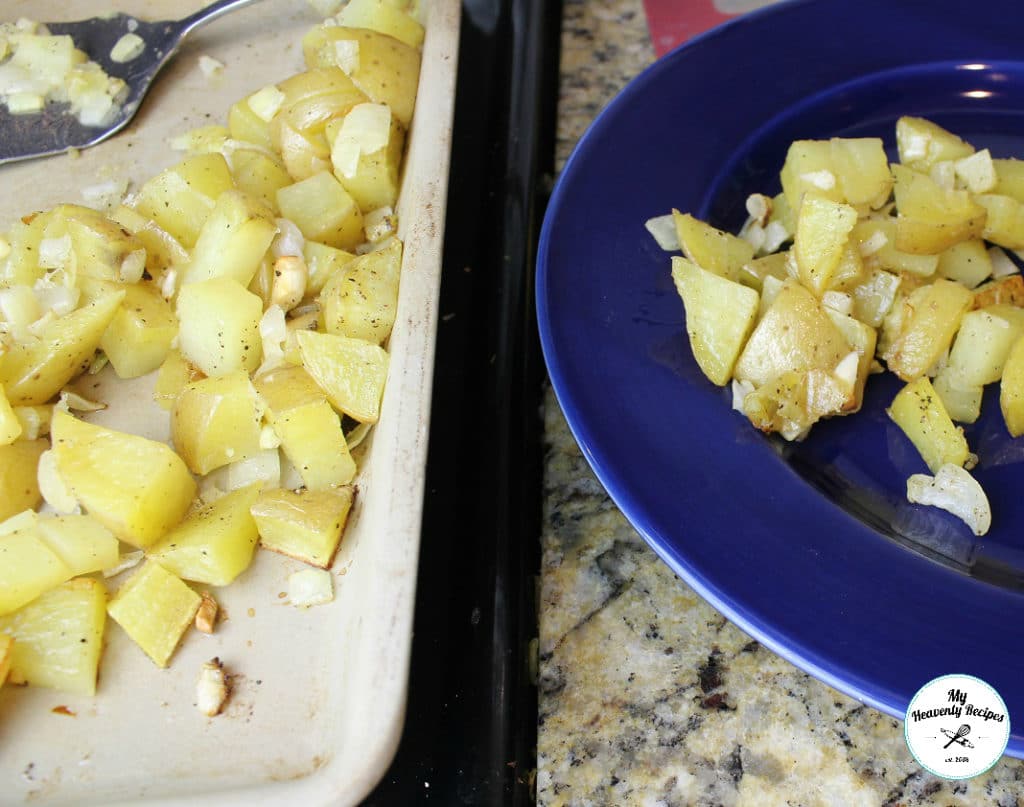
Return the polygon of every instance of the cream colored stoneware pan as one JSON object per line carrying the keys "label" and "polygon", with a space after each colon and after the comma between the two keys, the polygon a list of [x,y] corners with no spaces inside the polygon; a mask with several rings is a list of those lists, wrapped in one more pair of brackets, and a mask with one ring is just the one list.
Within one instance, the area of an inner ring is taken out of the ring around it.
{"label": "cream colored stoneware pan", "polygon": [[[211,637],[191,630],[166,671],[159,669],[110,621],[97,696],[83,699],[39,688],[0,688],[0,805],[50,805],[335,805],[356,803],[372,790],[393,758],[404,722],[419,547],[458,39],[458,0],[431,0],[419,92],[399,210],[405,250],[398,316],[390,342],[391,366],[380,419],[361,464],[358,501],[335,566],[335,602],[303,611],[278,598],[298,562],[263,551],[237,583],[217,593],[228,618]],[[302,70],[301,37],[319,18],[303,0],[266,0],[217,21],[194,35],[163,74],[129,130],[75,158],[64,156],[0,168],[0,230],[21,215],[62,202],[82,202],[82,189],[112,179],[138,184],[182,157],[168,147],[168,139],[195,126],[225,122],[228,106],[243,95]],[[114,9],[149,19],[180,18],[203,5],[199,0],[115,0],[113,6],[89,0],[7,0],[0,8],[4,19],[75,20]],[[154,437],[167,436],[166,413],[152,407],[145,379],[121,391],[101,419]],[[234,676],[235,688],[225,712],[211,720],[195,707],[195,681],[202,662],[217,656]],[[226,65],[219,75],[207,77],[198,65],[204,53]]]}

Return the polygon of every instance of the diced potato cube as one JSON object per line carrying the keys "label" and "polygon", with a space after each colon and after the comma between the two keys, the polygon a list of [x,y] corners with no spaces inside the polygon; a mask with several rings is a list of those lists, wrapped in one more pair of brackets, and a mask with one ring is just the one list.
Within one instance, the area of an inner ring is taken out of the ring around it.
{"label": "diced potato cube", "polygon": [[751,382],[756,388],[789,371],[800,373],[813,369],[831,373],[852,348],[820,302],[810,291],[793,279],[784,283],[772,303],[757,323],[736,363],[734,375],[737,379]]}
{"label": "diced potato cube", "polygon": [[1015,250],[1024,249],[1024,204],[1012,197],[995,194],[979,194],[975,196],[977,203],[988,212],[981,235],[988,241],[1006,248]]}
{"label": "diced potato cube", "polygon": [[71,248],[76,258],[76,269],[81,275],[117,282],[124,282],[130,279],[123,274],[125,261],[131,255],[145,249],[144,243],[116,221],[93,209],[77,205],[64,204],[53,208],[50,212],[45,234],[45,238],[56,238],[68,235],[71,240]]}
{"label": "diced potato cube", "polygon": [[33,405],[46,403],[57,394],[68,381],[88,367],[108,325],[116,313],[124,297],[122,290],[99,297],[67,315],[57,318],[44,327],[38,341],[16,343],[0,361],[0,378],[10,402],[15,405]]}
{"label": "diced potato cube", "polygon": [[687,330],[693,355],[705,376],[720,387],[731,379],[736,361],[753,327],[758,309],[759,297],[756,291],[705,269],[685,258],[675,256],[672,260],[672,276],[677,290],[684,303]]}
{"label": "diced potato cube", "polygon": [[982,206],[980,197],[976,198],[965,191],[943,188],[928,176],[901,165],[893,165],[894,191],[898,214],[895,243],[897,249],[914,254],[935,255],[963,240],[980,237],[986,228],[986,208]]}
{"label": "diced potato cube", "polygon": [[850,240],[857,243],[865,261],[871,261],[879,268],[897,273],[906,272],[923,277],[929,277],[935,273],[939,263],[939,255],[921,255],[905,252],[896,248],[896,240],[897,220],[889,218],[861,219],[856,223]]}
{"label": "diced potato cube", "polygon": [[308,68],[337,66],[346,72],[356,86],[374,102],[388,104],[403,127],[408,127],[411,121],[415,103],[420,67],[420,54],[418,50],[391,36],[369,29],[324,24],[313,27],[303,39],[303,52]]}
{"label": "diced potato cube", "polygon": [[1011,349],[1004,364],[1000,387],[1000,405],[1005,424],[1011,436],[1017,437],[1024,433],[1024,337],[1018,337]]}
{"label": "diced potato cube", "polygon": [[832,138],[830,142],[830,158],[846,203],[852,206],[878,208],[888,200],[892,189],[892,178],[882,140],[878,138]]}
{"label": "diced potato cube", "polygon": [[[271,136],[269,122],[273,114],[266,118],[260,116],[253,109],[250,103],[251,95],[231,105],[228,114],[228,127],[230,135],[233,139],[254,144],[269,151],[273,149],[274,145]],[[279,100],[283,101],[283,94]]]}
{"label": "diced potato cube", "polygon": [[104,570],[117,564],[119,559],[119,542],[113,534],[97,520],[87,515],[67,515],[39,518],[37,525],[38,534],[46,545],[57,555],[68,568],[72,577]]}
{"label": "diced potato cube", "polygon": [[74,495],[88,512],[121,539],[138,547],[145,547],[153,543],[182,519],[194,496],[196,485],[180,457],[165,444],[83,422],[62,411],[56,411],[52,422],[51,435],[59,473]]}
{"label": "diced potato cube", "polygon": [[941,276],[954,280],[969,288],[975,288],[992,274],[992,263],[985,245],[981,239],[970,239],[956,244],[942,252],[939,257],[938,272]]}
{"label": "diced potato cube", "polygon": [[184,579],[216,586],[228,585],[247,569],[251,562],[258,538],[256,524],[249,512],[260,492],[262,484],[256,483],[227,494],[191,513],[186,519],[148,550],[148,555],[166,569]]}
{"label": "diced potato cube", "polygon": [[240,190],[231,189],[222,193],[217,199],[215,205],[201,227],[190,261],[183,269],[182,282],[186,284],[218,277],[232,278],[245,287],[249,284],[277,232],[273,211],[257,200]]}
{"label": "diced potato cube", "polygon": [[904,116],[898,119],[896,126],[896,138],[900,162],[914,169],[926,171],[938,162],[957,160],[969,156],[974,152],[974,148],[957,136],[931,121],[918,117]]}
{"label": "diced potato cube", "polygon": [[303,246],[303,255],[307,268],[308,275],[306,286],[306,293],[308,297],[314,297],[319,294],[331,277],[343,271],[356,258],[355,254],[309,240],[305,240]]}
{"label": "diced potato cube", "polygon": [[47,546],[35,530],[29,528],[17,530],[0,536],[0,614],[9,613],[30,602],[44,592],[55,587],[71,576],[71,571],[58,555]]}
{"label": "diced potato cube", "polygon": [[937,374],[933,380],[933,386],[943,403],[951,419],[960,423],[973,423],[979,418],[984,388],[980,386],[967,386],[950,372],[948,366]]}
{"label": "diced potato cube", "polygon": [[983,193],[993,191],[998,183],[998,179],[989,149],[984,149],[971,155],[959,159],[953,162],[956,177],[963,182],[967,189],[973,193]]}
{"label": "diced potato cube", "polygon": [[930,470],[934,473],[947,462],[962,467],[969,457],[969,450],[962,429],[954,424],[928,378],[923,375],[911,381],[897,394],[888,410],[888,414],[914,444]]}
{"label": "diced potato cube", "polygon": [[785,280],[789,275],[787,267],[791,258],[789,250],[775,253],[754,259],[742,265],[736,279],[740,282],[758,291],[762,289],[764,282],[764,278],[770,276],[779,280]]}
{"label": "diced potato cube", "polygon": [[382,344],[389,336],[396,317],[402,254],[402,244],[396,237],[379,249],[360,256],[346,267],[345,271],[335,274],[324,287],[319,297],[322,328],[328,332]]}
{"label": "diced potato cube", "polygon": [[276,194],[279,189],[294,182],[284,165],[267,153],[256,149],[236,149],[232,154],[232,172],[238,188],[273,211],[277,212]]}
{"label": "diced potato cube", "polygon": [[336,19],[339,24],[346,27],[371,29],[393,37],[413,48],[418,48],[422,46],[425,34],[424,27],[411,16],[385,0],[351,0],[336,14]]}
{"label": "diced potato cube", "polygon": [[353,501],[354,491],[350,485],[321,491],[293,491],[278,489],[263,491],[256,500],[251,510],[259,532],[261,546],[321,568],[329,568],[340,542]]}
{"label": "diced potato cube", "polygon": [[200,596],[178,577],[165,569],[156,561],[148,560],[121,587],[107,606],[107,613],[158,666],[165,667],[193,620],[201,602]]}
{"label": "diced potato cube", "polygon": [[0,618],[0,632],[14,638],[11,658],[11,677],[34,686],[45,687],[76,695],[93,696],[96,691],[98,666],[102,654],[106,612],[106,591],[102,583],[93,578],[81,577],[66,582],[46,592],[19,610]]}
{"label": "diced potato cube", "polygon": [[999,380],[1010,349],[1024,330],[1024,309],[1003,305],[996,305],[964,313],[946,366],[950,376],[959,387],[979,387]]}
{"label": "diced potato cube", "polygon": [[813,193],[806,193],[803,198],[798,217],[793,250],[801,282],[819,297],[831,286],[833,277],[840,262],[850,234],[857,219],[857,211],[852,207]]}
{"label": "diced potato cube", "polygon": [[139,190],[134,199],[133,208],[155,222],[185,247],[190,248],[195,244],[203,224],[212,211],[221,193],[233,187],[234,183],[227,163],[221,153],[207,153],[189,157],[177,165],[162,172],[146,182]]}
{"label": "diced potato cube", "polygon": [[262,353],[262,342],[259,332],[259,323],[263,313],[263,301],[232,278],[217,277],[207,280],[188,284],[182,288],[177,301],[177,312],[179,320],[179,349],[183,357],[208,376],[218,376],[242,370],[250,373],[259,367]]}
{"label": "diced potato cube", "polygon": [[158,372],[154,390],[154,400],[163,409],[171,409],[178,396],[187,384],[205,377],[201,372],[184,358],[178,350],[172,349],[160,367]]}
{"label": "diced potato cube", "polygon": [[938,277],[933,283],[914,290],[904,303],[904,314],[899,331],[887,346],[881,357],[892,372],[905,381],[910,381],[926,373],[949,347],[961,321],[971,302],[971,292],[958,283]]}
{"label": "diced potato cube", "polygon": [[672,213],[675,222],[678,238],[685,257],[704,270],[731,280],[737,280],[743,265],[749,263],[753,258],[754,250],[752,245],[745,240],[700,221],[689,214],[682,214],[674,209]]}
{"label": "diced potato cube", "polygon": [[115,314],[103,335],[100,345],[118,376],[123,379],[140,377],[158,368],[166,359],[178,330],[178,324],[172,308],[153,285],[145,283],[124,286],[124,298],[121,306]]}
{"label": "diced potato cube", "polygon": [[257,455],[262,451],[260,440],[262,414],[256,392],[244,370],[239,370],[228,374],[202,379],[186,384],[172,407],[171,422],[172,439],[177,450],[193,473],[204,475],[219,467]]}
{"label": "diced potato cube", "polygon": [[800,372],[788,371],[770,380],[744,397],[742,408],[744,413],[755,427],[766,433],[776,432],[790,440],[798,439],[815,423],[824,417],[840,414],[849,403],[850,397],[848,389],[832,374],[817,368]]}
{"label": "diced potato cube", "polygon": [[0,446],[0,522],[24,510],[36,507],[42,500],[37,479],[37,470],[40,456],[48,447],[48,442],[44,438],[33,440],[20,440],[5,446]]}
{"label": "diced potato cube", "polygon": [[1024,278],[1019,273],[990,281],[979,286],[973,290],[971,308],[976,309],[998,304],[1006,304],[1018,307],[1024,306]]}
{"label": "diced potato cube", "polygon": [[356,466],[347,446],[339,417],[332,408],[325,395],[303,368],[287,366],[262,374],[254,379],[254,384],[267,405],[267,417],[280,440],[285,455],[298,470],[306,486],[312,490],[320,490],[350,483],[355,476]]}
{"label": "diced potato cube", "polygon": [[790,145],[780,176],[784,196],[790,211],[799,211],[805,193],[811,192],[838,202],[844,202],[843,190],[838,180],[832,160],[832,146],[828,140],[797,140]]}
{"label": "diced potato cube", "polygon": [[309,331],[299,331],[297,338],[303,366],[325,393],[336,410],[360,422],[376,423],[379,417],[380,403],[388,373],[389,357],[386,351],[377,344],[358,339]]}
{"label": "diced potato cube", "polygon": [[352,250],[363,241],[363,219],[358,204],[330,171],[322,171],[305,179],[280,189],[277,193],[277,203],[282,216],[294,222],[306,238],[338,248]]}

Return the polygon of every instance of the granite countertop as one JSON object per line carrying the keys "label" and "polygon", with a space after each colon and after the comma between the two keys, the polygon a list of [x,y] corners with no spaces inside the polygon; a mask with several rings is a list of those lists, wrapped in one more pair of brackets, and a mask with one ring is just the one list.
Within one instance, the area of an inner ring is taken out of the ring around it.
{"label": "granite countertop", "polygon": [[[901,722],[861,704],[818,682],[752,640],[709,606],[662,563],[624,519],[591,472],[569,432],[553,395],[545,401],[545,501],[541,595],[537,800],[540,805],[844,805],[1024,805],[1024,763],[1006,757],[985,775],[961,782],[934,778],[914,762],[905,744]],[[615,93],[654,59],[641,0],[565,0],[557,163],[561,166],[585,128]]]}

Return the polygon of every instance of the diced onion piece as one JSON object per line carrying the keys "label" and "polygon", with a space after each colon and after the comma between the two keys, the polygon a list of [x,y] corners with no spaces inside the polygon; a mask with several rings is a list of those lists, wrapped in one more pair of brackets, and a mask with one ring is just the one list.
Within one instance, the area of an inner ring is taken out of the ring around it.
{"label": "diced onion piece", "polygon": [[64,267],[72,256],[72,243],[70,234],[55,238],[45,238],[40,241],[38,252],[38,265],[44,269],[56,269]]}
{"label": "diced onion piece", "polygon": [[[260,448],[265,450],[272,449],[277,449],[281,444],[281,440],[271,425],[263,425],[260,432],[259,443]],[[280,480],[280,454],[278,457],[278,477]]]}
{"label": "diced onion piece", "polygon": [[128,185],[127,181],[108,180],[104,182],[94,184],[82,188],[82,198],[89,206],[102,211],[112,209],[124,199]]}
{"label": "diced onion piece", "polygon": [[888,236],[881,230],[876,230],[873,234],[859,244],[859,251],[862,257],[867,257],[876,253],[888,244]]}
{"label": "diced onion piece", "polygon": [[345,74],[350,74],[358,70],[360,65],[359,42],[355,40],[337,40],[334,44],[334,57],[337,65]]}
{"label": "diced onion piece", "polygon": [[666,251],[677,251],[681,249],[673,215],[669,214],[651,218],[646,221],[644,226],[656,241],[660,248]]}
{"label": "diced onion piece", "polygon": [[372,154],[385,147],[390,137],[391,123],[391,110],[386,104],[362,103],[354,106],[345,117],[332,144],[331,159],[336,171],[347,178],[351,178],[356,175],[359,159],[362,154]]}
{"label": "diced onion piece", "polygon": [[749,380],[739,380],[734,378],[731,385],[732,397],[732,409],[744,413],[743,402],[747,395],[755,391],[755,387]]}
{"label": "diced onion piece", "polygon": [[948,462],[939,468],[934,477],[924,474],[914,474],[907,480],[907,497],[910,502],[937,507],[951,513],[965,522],[977,536],[986,534],[991,525],[991,508],[986,495],[980,485],[966,469]]}
{"label": "diced onion piece", "polygon": [[133,60],[143,53],[145,49],[145,41],[138,35],[132,32],[123,35],[115,44],[111,50],[110,57],[113,62],[120,63],[124,63]]}
{"label": "diced onion piece", "polygon": [[999,278],[1008,276],[1018,274],[1019,270],[1015,263],[1003,249],[997,246],[992,246],[987,250],[992,266],[992,278]]}
{"label": "diced onion piece", "polygon": [[985,193],[994,189],[998,180],[993,162],[988,149],[983,149],[968,156],[955,161],[953,165],[956,175],[972,193]]}
{"label": "diced onion piece", "polygon": [[137,283],[142,279],[146,265],[146,253],[145,249],[139,249],[131,252],[124,257],[118,271],[118,280],[123,283]]}
{"label": "diced onion piece", "polygon": [[261,120],[269,123],[277,113],[284,101],[284,93],[273,85],[268,85],[249,96],[247,101],[250,108]]}
{"label": "diced onion piece", "polygon": [[139,564],[143,559],[146,553],[142,550],[133,550],[121,555],[118,564],[103,570],[102,574],[106,578],[114,577],[122,572],[132,568]]}
{"label": "diced onion piece", "polygon": [[764,247],[766,239],[765,229],[754,219],[750,217],[744,225],[738,236],[749,242],[756,252],[761,251]]}
{"label": "diced onion piece", "polygon": [[8,288],[0,289],[0,315],[11,327],[15,332],[25,329],[42,315],[42,310],[31,288],[24,285],[16,285]]}
{"label": "diced onion piece", "polygon": [[81,293],[80,289],[74,286],[56,285],[41,282],[37,282],[33,289],[33,293],[41,312],[51,312],[57,316],[64,316],[77,308]]}
{"label": "diced onion piece", "polygon": [[63,390],[60,394],[58,402],[56,406],[66,411],[94,412],[103,410],[107,408],[106,403],[92,401],[77,393],[69,390]]}
{"label": "diced onion piece", "polygon": [[852,312],[853,300],[850,294],[833,290],[827,290],[822,296],[822,305],[844,315],[848,315]]}
{"label": "diced onion piece", "polygon": [[37,480],[40,492],[45,502],[51,506],[56,512],[65,515],[79,512],[79,504],[77,499],[58,471],[56,461],[56,457],[52,449],[43,452],[40,456],[38,465]]}
{"label": "diced onion piece", "polygon": [[225,466],[226,491],[230,492],[257,482],[263,482],[267,488],[278,487],[280,482],[280,457],[276,446],[252,456]]}
{"label": "diced onion piece", "polygon": [[308,607],[329,602],[334,599],[332,574],[328,571],[323,569],[309,568],[289,575],[287,579],[287,593],[290,604],[301,607]]}
{"label": "diced onion piece", "polygon": [[207,55],[204,54],[199,56],[198,63],[199,67],[205,78],[209,79],[220,73],[225,67],[224,63]]}
{"label": "diced onion piece", "polygon": [[275,259],[284,256],[302,256],[305,239],[297,225],[289,219],[279,218],[274,220],[279,232],[271,242],[271,253]]}
{"label": "diced onion piece", "polygon": [[368,242],[380,242],[397,232],[397,221],[393,209],[388,205],[368,212],[364,218],[364,229]]}
{"label": "diced onion piece", "polygon": [[832,374],[845,388],[848,392],[853,390],[856,383],[858,373],[860,358],[859,354],[855,351],[851,351],[837,364],[832,373]]}
{"label": "diced onion piece", "polygon": [[764,227],[765,239],[761,248],[764,253],[771,253],[777,251],[792,235],[780,221],[771,221]]}
{"label": "diced onion piece", "polygon": [[832,172],[826,169],[820,169],[820,170],[808,172],[800,175],[801,180],[821,190],[830,190],[834,188],[836,184],[836,177]]}
{"label": "diced onion piece", "polygon": [[297,467],[282,453],[281,456],[281,479],[280,488],[295,491],[306,486]]}

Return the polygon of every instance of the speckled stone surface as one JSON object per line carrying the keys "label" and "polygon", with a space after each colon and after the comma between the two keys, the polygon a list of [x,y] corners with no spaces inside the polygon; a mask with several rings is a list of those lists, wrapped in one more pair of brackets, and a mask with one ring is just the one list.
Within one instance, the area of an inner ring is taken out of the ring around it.
{"label": "speckled stone surface", "polygon": [[[965,782],[944,781],[925,772],[912,760],[903,738],[902,724],[817,682],[747,637],[702,600],[662,563],[623,518],[592,474],[570,434],[552,394],[545,404],[545,510],[541,591],[537,800],[540,805],[714,805],[799,806],[1024,805],[1024,763],[1005,758],[985,775]],[[559,166],[591,120],[613,95],[653,59],[640,0],[591,1],[565,0],[559,122]]]}

